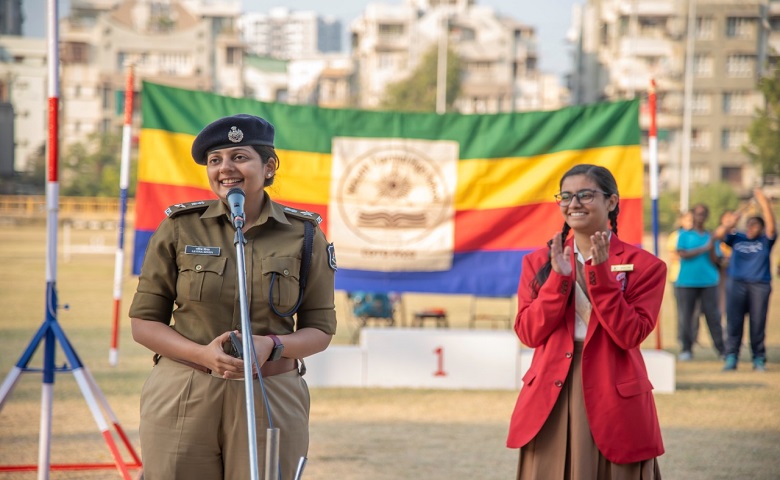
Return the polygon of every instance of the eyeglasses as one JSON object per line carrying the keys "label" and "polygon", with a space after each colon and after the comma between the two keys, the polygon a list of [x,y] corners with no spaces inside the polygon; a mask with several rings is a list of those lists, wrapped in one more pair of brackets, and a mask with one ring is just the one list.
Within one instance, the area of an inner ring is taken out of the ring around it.
{"label": "eyeglasses", "polygon": [[607,192],[588,189],[584,189],[574,193],[565,191],[554,195],[556,202],[561,206],[568,206],[576,196],[580,204],[589,204],[593,202],[596,193],[601,193],[606,196],[611,195]]}

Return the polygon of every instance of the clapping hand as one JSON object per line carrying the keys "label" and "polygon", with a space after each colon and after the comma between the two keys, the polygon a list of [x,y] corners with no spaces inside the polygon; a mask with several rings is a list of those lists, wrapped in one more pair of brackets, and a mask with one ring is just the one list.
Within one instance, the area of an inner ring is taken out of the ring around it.
{"label": "clapping hand", "polygon": [[553,271],[561,275],[570,276],[572,272],[571,262],[572,250],[572,246],[567,246],[563,247],[562,243],[561,232],[555,234],[552,240],[551,251],[551,264]]}
{"label": "clapping hand", "polygon": [[591,236],[591,247],[590,251],[591,257],[591,265],[597,265],[606,261],[609,256],[609,232],[597,232]]}

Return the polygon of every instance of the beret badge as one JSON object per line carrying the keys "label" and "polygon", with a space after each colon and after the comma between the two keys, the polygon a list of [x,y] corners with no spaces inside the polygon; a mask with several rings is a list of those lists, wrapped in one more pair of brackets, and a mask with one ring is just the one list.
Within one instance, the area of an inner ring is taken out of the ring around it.
{"label": "beret badge", "polygon": [[244,136],[243,132],[235,126],[232,126],[230,131],[228,133],[228,138],[231,142],[236,143],[238,143],[242,141]]}

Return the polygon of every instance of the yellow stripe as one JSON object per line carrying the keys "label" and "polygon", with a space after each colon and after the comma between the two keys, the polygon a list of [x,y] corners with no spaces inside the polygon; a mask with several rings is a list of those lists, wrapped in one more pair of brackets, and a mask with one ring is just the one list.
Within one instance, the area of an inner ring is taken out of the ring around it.
{"label": "yellow stripe", "polygon": [[612,172],[616,179],[620,193],[622,198],[641,198],[643,189],[643,171],[640,146],[618,146],[592,149],[559,152],[531,157],[482,160],[465,160],[458,163],[458,182],[455,198],[455,210],[466,210],[502,208],[552,201],[553,195],[559,191],[559,180],[567,170],[576,164],[589,163],[604,166]]}
{"label": "yellow stripe", "polygon": [[[622,198],[641,198],[644,189],[640,146],[619,146],[583,150],[575,150],[522,158],[464,160],[458,162],[458,183],[455,196],[455,210],[465,210],[502,208],[551,201],[557,191],[559,178],[575,164],[588,163],[603,165],[615,175]],[[189,154],[194,136],[142,128],[139,151],[138,181],[210,189],[204,167],[195,163]],[[331,154],[284,150],[277,150],[281,163],[279,175],[270,190],[273,197],[278,200],[313,204],[325,204],[329,203],[332,159]]]}
{"label": "yellow stripe", "polygon": [[279,174],[270,190],[271,196],[282,203],[286,201],[314,204],[328,204],[330,196],[331,168],[332,160],[331,154],[283,150],[276,150],[280,160]]}
{"label": "yellow stripe", "polygon": [[195,163],[190,154],[194,135],[173,133],[159,130],[142,129],[140,134],[139,155],[138,180],[153,183],[210,189],[205,167]]}

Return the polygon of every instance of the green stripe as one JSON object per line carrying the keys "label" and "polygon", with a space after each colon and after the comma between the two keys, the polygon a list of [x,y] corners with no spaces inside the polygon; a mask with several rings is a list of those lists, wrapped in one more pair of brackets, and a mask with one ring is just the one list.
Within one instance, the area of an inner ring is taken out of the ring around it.
{"label": "green stripe", "polygon": [[143,82],[143,128],[158,129],[195,135],[207,124],[220,117],[240,113],[250,113],[267,119],[276,126],[275,146],[280,149],[327,153],[331,152],[331,138],[335,136],[453,140],[460,142],[460,159],[527,157],[560,151],[640,144],[640,131],[638,123],[639,101],[633,100],[569,107],[556,111],[509,113],[478,115],[386,112],[349,109],[334,109],[260,102],[255,100],[228,97]]}

